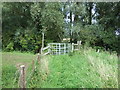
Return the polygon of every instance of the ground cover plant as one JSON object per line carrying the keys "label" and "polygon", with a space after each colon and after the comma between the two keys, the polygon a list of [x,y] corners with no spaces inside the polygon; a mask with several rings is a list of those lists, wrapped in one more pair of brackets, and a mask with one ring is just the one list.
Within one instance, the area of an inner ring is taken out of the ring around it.
{"label": "ground cover plant", "polygon": [[[3,81],[2,85],[4,88],[17,87],[18,87],[18,78],[15,78],[15,73],[17,70],[17,69],[14,63],[20,63],[21,61],[17,61],[18,57],[21,58],[21,59],[23,63],[26,63],[27,67],[28,67],[26,73],[27,71],[26,79],[27,83],[26,87],[33,88],[77,88],[117,88],[118,86],[118,82],[117,78],[118,74],[117,72],[118,64],[117,66],[118,59],[116,53],[109,54],[111,53],[103,51],[102,51],[98,53],[93,49],[89,48],[85,49],[81,49],[80,51],[64,55],[60,55],[54,56],[56,55],[50,55],[42,58],[41,65],[37,63],[35,63],[37,67],[31,77],[32,64],[32,60],[30,58],[35,57],[36,56],[30,53],[12,53],[4,52],[3,55],[6,58],[3,58],[3,62],[2,71],[2,81]],[[7,61],[8,56],[12,58],[9,58],[9,64],[7,64],[8,60]],[[15,62],[11,61],[13,60],[13,55],[14,57]],[[46,73],[47,71],[47,75]]]}
{"label": "ground cover plant", "polygon": [[116,54],[112,54],[111,56],[108,52],[102,52],[98,53],[93,49],[85,49],[87,50],[82,50],[78,52],[73,53],[73,55],[71,56],[67,55],[57,56],[51,56],[49,62],[49,64],[50,74],[45,82],[44,82],[42,87],[51,87],[58,88],[56,87],[65,88],[77,88],[75,87],[84,88],[116,88],[118,87],[118,83],[117,76],[118,75],[117,70],[118,66],[117,65],[117,59],[118,61]]}
{"label": "ground cover plant", "polygon": [[[2,17],[0,19],[2,22],[2,31],[0,31],[0,46],[2,47],[0,50],[0,56],[2,55],[2,60],[0,59],[2,62],[2,65],[0,65],[2,73],[2,83],[0,80],[0,84],[2,84],[3,88],[15,88],[24,86],[28,88],[62,88],[118,88],[118,82],[117,78],[118,74],[117,72],[118,66],[117,61],[118,63],[118,56],[120,59],[120,9],[119,11],[120,6],[120,2],[95,2],[96,0],[92,2],[73,2],[70,0],[68,0],[65,2],[6,2],[0,3],[1,13]],[[20,71],[20,66],[25,64],[25,80],[19,80],[20,76],[22,75]],[[40,52],[41,54],[40,60],[36,54]],[[23,86],[18,83],[21,81],[25,82]],[[59,43],[57,44],[52,44],[50,47],[50,43]],[[71,44],[69,48],[68,43]],[[66,55],[60,55],[64,53]],[[48,56],[47,54],[52,54]],[[55,54],[60,54],[56,56]],[[47,55],[43,57],[42,55]],[[47,49],[46,47],[49,45]]]}
{"label": "ground cover plant", "polygon": [[18,82],[19,72],[18,71],[20,67],[20,65],[24,64],[25,66],[29,67],[29,66],[31,63],[32,59],[36,58],[34,57],[36,56],[30,53],[26,53],[14,52],[2,52],[2,87],[5,88],[17,88],[18,86]]}

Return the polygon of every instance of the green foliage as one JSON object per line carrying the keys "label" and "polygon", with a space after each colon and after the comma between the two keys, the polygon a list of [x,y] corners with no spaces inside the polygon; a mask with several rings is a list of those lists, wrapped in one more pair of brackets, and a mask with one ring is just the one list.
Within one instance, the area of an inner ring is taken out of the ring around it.
{"label": "green foliage", "polygon": [[102,25],[103,29],[102,34],[101,32],[102,39],[104,43],[104,44],[108,44],[106,45],[113,50],[116,50],[119,54],[120,49],[119,44],[120,44],[119,40],[115,34],[115,30],[120,27],[120,23],[119,22],[120,18],[118,12],[119,14],[118,8],[120,7],[120,3],[115,3],[117,2],[113,3],[115,2],[112,2],[108,3],[96,3],[96,12],[100,15],[96,16],[97,22],[98,20],[99,25]]}
{"label": "green foliage", "polygon": [[[86,48],[88,49],[84,50],[81,49],[81,51],[77,52],[74,53],[73,56],[66,55],[56,56],[50,56],[49,65],[50,73],[46,81],[43,82],[42,85],[43,88],[116,88],[118,87],[117,82],[117,60],[118,60],[116,55],[111,55],[107,52],[101,52],[98,54],[94,49],[90,49]],[[108,80],[104,79],[107,78],[108,78]],[[105,75],[104,77],[101,75]],[[114,75],[115,78],[113,78]],[[103,71],[105,70],[106,72]],[[113,74],[111,73],[115,73]],[[110,75],[112,74],[112,76]],[[94,61],[91,61],[92,60]]]}
{"label": "green foliage", "polygon": [[73,56],[74,54],[74,52],[69,52],[68,54],[69,56]]}
{"label": "green foliage", "polygon": [[[11,51],[14,49],[14,50],[27,51],[37,52],[41,47],[41,41],[42,33],[44,30],[45,34],[45,40],[54,41],[60,41],[62,36],[64,20],[62,12],[60,11],[61,5],[61,3],[46,3],[42,2],[44,3],[23,3],[25,4],[19,3],[3,3],[3,43],[2,45],[4,50],[8,50],[8,48],[10,52]],[[13,45],[10,44],[13,43]],[[19,8],[20,6],[20,10]],[[13,21],[14,19],[14,23]],[[12,48],[13,47],[15,48]]]}
{"label": "green foliage", "polygon": [[[29,53],[25,52],[27,53],[15,52],[2,52],[2,66],[0,66],[1,69],[2,67],[2,74],[1,72],[2,76],[2,87],[5,88],[19,88],[18,85],[19,73],[18,69],[19,67],[20,69],[20,65],[23,64],[27,67],[26,68],[31,66],[31,59],[32,61],[35,57],[36,56],[31,53]],[[30,71],[25,74],[28,74],[30,72],[31,74],[31,71],[27,70]],[[17,65],[18,68],[16,68]]]}
{"label": "green foliage", "polygon": [[[118,66],[117,65],[118,59],[116,53],[109,54],[109,52],[102,51],[102,49],[98,54],[94,49],[90,48],[85,48],[87,49],[81,49],[80,51],[72,53],[72,56],[67,55],[63,55],[53,56],[54,55],[46,56],[49,62],[48,68],[50,71],[47,75],[47,76],[41,71],[45,66],[46,65],[42,64],[43,66],[41,69],[41,65],[37,61],[36,59],[35,63],[30,63],[32,62],[30,58],[34,57],[35,58],[33,54],[25,53],[20,53],[16,52],[12,53],[8,52],[6,53],[4,52],[3,64],[2,69],[2,84],[3,88],[10,88],[12,87],[17,88],[18,86],[18,79],[19,75],[16,72],[17,70],[15,66],[14,65],[19,63],[23,63],[27,66],[28,66],[26,73],[27,88],[71,88],[116,88],[118,87],[117,80],[117,74],[118,76],[117,70]],[[46,79],[44,79],[42,78],[46,77]],[[33,70],[34,67],[34,72]]]}
{"label": "green foliage", "polygon": [[[31,5],[31,3],[22,3],[18,2],[20,3],[1,3],[3,4],[2,13],[2,24],[3,22],[2,27],[3,25],[2,32],[2,37],[3,41],[1,42],[3,42],[2,46],[3,44],[3,49],[5,49],[10,42],[13,42],[14,44],[14,36],[16,32],[16,30],[21,28],[25,28],[29,26],[31,26],[30,17],[31,19],[29,12],[29,5]],[[25,29],[21,30],[21,33],[23,30]]]}
{"label": "green foliage", "polygon": [[13,42],[11,42],[7,45],[6,50],[7,51],[13,51],[14,50],[13,47],[14,46]]}
{"label": "green foliage", "polygon": [[[7,88],[12,88],[16,87],[17,89],[18,85],[18,75],[17,77],[15,74],[17,70],[15,66],[11,65],[5,65],[7,66],[3,66],[2,69],[2,87]],[[16,78],[17,80],[15,80]]]}
{"label": "green foliage", "polygon": [[100,35],[101,30],[100,30],[98,25],[87,25],[81,29],[80,32],[79,38],[89,46],[90,45],[95,45],[95,44],[97,41],[98,39],[99,41]]}
{"label": "green foliage", "polygon": [[[36,59],[35,63],[32,63],[28,69],[27,72],[28,72],[27,75],[27,87],[32,88],[42,87],[41,86],[41,74],[40,65]],[[33,66],[33,67],[32,68],[32,66]],[[39,84],[38,85],[38,83],[39,83]]]}
{"label": "green foliage", "polygon": [[25,32],[21,32],[17,35],[16,35],[14,39],[15,39],[15,43],[19,45],[16,46],[18,50],[25,51],[29,51],[36,52],[34,51],[40,48],[41,42],[40,43],[41,39],[41,33],[40,36],[38,32],[37,35],[34,31],[36,30],[34,29],[29,29],[29,28],[24,31]]}
{"label": "green foliage", "polygon": [[45,5],[45,9],[42,13],[42,17],[41,22],[42,20],[42,26],[46,28],[47,32],[46,33],[46,38],[49,38],[49,40],[53,40],[57,42],[60,41],[59,33],[60,34],[62,38],[62,34],[61,34],[63,31],[64,18],[62,17],[64,17],[62,13],[60,11],[60,7],[61,9],[60,4],[61,3],[46,3]]}
{"label": "green foliage", "polygon": [[63,19],[63,15],[60,11],[61,5],[60,7],[60,3],[34,3],[31,7],[31,15],[34,21],[39,28],[40,31],[40,28],[42,32],[45,32],[45,35],[48,40],[51,40],[58,41],[56,40],[60,41],[59,35],[59,33],[60,35],[63,30],[63,21],[64,23]]}
{"label": "green foliage", "polygon": [[[118,52],[120,51],[119,47],[120,42],[119,39],[120,37],[115,35],[115,30],[120,27],[120,25],[119,20],[120,22],[119,11],[120,3],[115,2],[102,2],[104,3],[96,2],[67,2],[62,3],[60,2],[56,2],[54,3],[50,2],[30,3],[26,2],[26,3],[19,2],[17,3],[2,3],[3,8],[2,9],[2,28],[2,44],[3,50],[10,51],[16,50],[21,51],[25,51],[38,52],[41,47],[42,38],[42,32],[46,33],[45,34],[45,44],[47,44],[47,42],[61,42],[63,38],[68,37],[66,38],[70,38],[70,42],[75,42],[78,40],[82,40],[83,44],[86,44],[93,47],[96,46],[105,47],[109,48]],[[70,20],[70,22],[65,22],[65,19],[69,12],[70,15],[68,17]],[[93,18],[95,21],[96,19],[96,23],[92,23]],[[74,15],[74,22],[72,19],[72,15]],[[93,15],[92,10],[93,8],[95,12]]]}

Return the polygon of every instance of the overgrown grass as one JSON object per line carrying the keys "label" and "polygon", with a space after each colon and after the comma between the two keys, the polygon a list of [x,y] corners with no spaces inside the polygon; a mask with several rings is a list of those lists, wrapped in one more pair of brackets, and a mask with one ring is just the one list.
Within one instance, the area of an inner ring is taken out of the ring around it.
{"label": "overgrown grass", "polygon": [[111,56],[108,52],[102,52],[98,53],[93,49],[85,49],[87,50],[82,50],[73,54],[74,55],[66,55],[54,56],[50,56],[49,65],[50,74],[48,76],[47,80],[45,80],[42,86],[44,88],[50,88],[48,87],[54,88],[58,88],[56,87],[63,88],[99,88],[117,88],[118,86],[118,82],[117,77],[118,79],[117,67],[118,69],[117,62],[118,60],[116,54],[112,54]]}
{"label": "overgrown grass", "polygon": [[2,87],[5,88],[18,88],[18,73],[19,75],[18,69],[21,67],[19,66],[23,64],[27,67],[30,67],[32,60],[35,59],[35,55],[34,55],[31,53],[27,53],[13,52],[2,52]]}
{"label": "overgrown grass", "polygon": [[5,88],[11,88],[18,87],[18,83],[17,85],[18,81],[18,77],[16,76],[16,72],[17,70],[15,66],[11,65],[7,65],[2,67],[3,68],[2,73],[2,87]]}
{"label": "overgrown grass", "polygon": [[35,59],[35,55],[31,53],[27,53],[13,52],[2,52],[2,65],[4,66],[5,65],[9,65],[7,64],[11,65],[15,65],[26,64],[26,65],[30,64],[33,59]]}
{"label": "overgrown grass", "polygon": [[[108,52],[104,52],[102,51],[99,53],[95,52],[95,50],[90,48],[86,48],[88,49],[81,49],[80,51],[68,54],[69,55],[57,55],[59,56],[52,55],[45,57],[42,59],[40,67],[36,62],[37,69],[36,67],[35,72],[35,73],[30,76],[32,68],[32,60],[36,58],[35,55],[28,53],[15,53],[17,52],[10,53],[4,52],[3,55],[3,64],[2,69],[3,75],[2,79],[3,83],[2,85],[4,88],[7,87],[18,87],[17,80],[17,78],[15,78],[16,66],[17,63],[22,63],[28,65],[26,66],[30,68],[27,69],[27,78],[26,76],[27,83],[27,87],[32,88],[41,88],[39,87],[46,88],[117,88],[118,86],[118,82],[117,78],[118,74],[117,72],[118,64],[118,59],[116,53],[111,54],[111,56]],[[47,71],[47,75],[46,73]],[[14,86],[13,84],[14,82]]]}

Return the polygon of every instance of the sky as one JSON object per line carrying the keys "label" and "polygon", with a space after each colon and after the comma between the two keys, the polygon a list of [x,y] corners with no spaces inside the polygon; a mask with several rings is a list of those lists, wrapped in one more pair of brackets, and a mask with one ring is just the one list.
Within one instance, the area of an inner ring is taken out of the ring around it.
{"label": "sky", "polygon": [[[69,23],[70,22],[69,15],[70,17],[70,13],[68,12],[65,19],[65,22]],[[96,13],[95,12],[95,3],[92,10],[92,14]],[[92,24],[93,24],[97,23],[96,19],[93,19],[92,17]],[[75,15],[73,13],[72,15],[72,22],[74,22],[74,19]],[[97,14],[94,15],[97,16]],[[68,7],[69,9],[69,6]],[[62,10],[63,10],[63,9],[62,8]]]}
{"label": "sky", "polygon": [[[67,14],[65,19],[64,19],[66,23],[70,23],[70,17],[69,19],[70,15],[70,12],[69,11],[65,14]],[[97,13],[95,14],[95,9],[96,5],[94,4],[92,11],[92,16],[94,13],[95,15],[94,14],[95,18],[98,14]],[[119,27],[116,31],[115,29],[115,35],[119,36],[120,34],[120,29]],[[92,24],[98,23],[97,22],[97,20],[93,18],[92,19]],[[72,12],[72,22],[74,22],[74,18],[75,16]],[[71,25],[73,28],[73,23]],[[69,4],[68,7],[69,9]],[[62,10],[63,10],[63,9],[62,8]],[[68,30],[68,29],[67,28],[67,30]],[[71,33],[72,33],[72,32],[71,31]]]}

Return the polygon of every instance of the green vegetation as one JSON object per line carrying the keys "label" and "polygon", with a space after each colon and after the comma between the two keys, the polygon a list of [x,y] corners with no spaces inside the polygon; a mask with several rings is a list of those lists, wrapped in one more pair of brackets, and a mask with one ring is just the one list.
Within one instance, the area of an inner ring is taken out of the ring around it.
{"label": "green vegetation", "polygon": [[[26,78],[27,82],[27,87],[32,88],[42,87],[43,88],[116,88],[118,87],[118,83],[117,77],[118,75],[117,70],[118,66],[117,65],[118,59],[115,52],[110,55],[108,52],[104,52],[102,51],[99,53],[95,52],[95,50],[90,48],[88,48],[84,50],[81,49],[80,51],[68,54],[69,55],[60,55],[56,56],[52,55],[44,57],[43,58],[40,64],[36,62],[34,63],[36,67],[34,71],[34,73],[32,73],[33,68],[31,67],[33,66],[32,59],[29,58],[31,57],[35,57],[35,55],[27,53],[12,53],[4,52],[3,55],[4,56],[3,61],[3,65],[2,75],[3,75],[2,79],[3,83],[2,85],[7,88],[10,87],[18,87],[18,75],[16,74],[15,73],[17,69],[15,66],[15,63],[22,63],[20,62],[26,63],[28,69],[27,70],[27,74]],[[18,60],[18,56],[21,61],[16,61]],[[15,62],[11,61],[13,60],[12,56],[13,57]],[[9,61],[6,59],[9,58]],[[17,75],[16,77],[15,79],[15,75]],[[9,62],[9,64],[6,63]]]}
{"label": "green vegetation", "polygon": [[25,52],[27,53],[23,52],[25,53],[17,52],[2,52],[2,66],[11,65],[17,65],[15,66],[22,64],[26,64],[26,65],[31,63],[32,60],[35,59],[35,55],[31,54],[33,53],[29,53]]}
{"label": "green vegetation", "polygon": [[[96,88],[100,87],[103,88],[110,87],[108,88],[118,87],[117,80],[117,74],[118,76],[117,69],[118,67],[117,62],[118,60],[116,55],[120,56],[120,9],[119,11],[120,6],[120,2],[72,2],[69,0],[66,2],[18,2],[8,2],[0,3],[0,7],[2,7],[2,36],[0,32],[0,36],[2,39],[2,45],[0,41],[0,45],[2,46],[2,65],[0,65],[2,68],[2,82],[2,86],[7,88],[12,87],[18,87],[18,83],[19,73],[18,69],[20,65],[25,64],[27,71],[26,75],[27,87],[31,88],[44,87],[48,88],[49,87],[54,87],[54,88],[58,87],[65,88],[69,87],[71,88],[75,87]],[[42,41],[44,42],[44,46],[47,46],[48,43],[59,42],[63,42],[67,37],[66,43],[77,43],[77,41],[81,41],[84,48],[77,52],[72,53],[72,52],[67,55],[54,56],[50,55],[45,57],[42,57],[41,61],[36,61],[36,57],[33,53],[38,53],[42,46]],[[44,37],[42,38],[43,33],[44,33]],[[98,50],[100,53],[95,52]],[[93,49],[87,47],[89,47],[95,48]],[[31,53],[26,53],[30,51]]]}
{"label": "green vegetation", "polygon": [[[15,66],[11,65],[5,65],[7,66],[3,66],[2,69],[3,69],[2,72],[2,87],[5,88],[12,88],[17,87],[18,83],[17,85],[18,81],[18,77],[16,77],[16,74],[15,76],[17,69]],[[15,81],[16,78],[17,81]]]}
{"label": "green vegetation", "polygon": [[21,64],[22,65],[23,63],[26,67],[30,67],[28,66],[32,63],[31,62],[35,57],[36,56],[30,53],[26,53],[14,52],[2,52],[2,87],[7,88],[13,88],[18,87],[18,80],[19,74],[18,70]]}
{"label": "green vegetation", "polygon": [[[49,43],[56,42],[60,42],[65,38],[70,38],[70,43],[75,42],[81,40],[83,45],[87,44],[93,47],[98,46],[106,49],[106,50],[110,49],[113,51],[117,51],[117,53],[120,53],[120,34],[116,35],[115,32],[120,32],[120,31],[116,31],[120,29],[120,22],[119,24],[120,19],[119,14],[120,2],[90,2],[55,2],[57,3],[47,2],[34,3],[22,2],[11,3],[5,2],[7,3],[2,3],[3,8],[2,9],[2,46],[4,51],[23,51],[38,52],[41,47],[42,38],[42,32],[46,33],[45,34],[45,46]],[[74,16],[74,22],[72,19],[73,14]],[[66,19],[68,18],[69,20]]]}
{"label": "green vegetation", "polygon": [[78,87],[83,88],[116,88],[118,87],[117,80],[117,67],[118,69],[117,62],[117,58],[116,54],[111,55],[107,52],[102,52],[98,53],[96,52],[92,49],[88,49],[88,50],[77,52],[74,53],[73,56],[66,55],[56,56],[51,56],[49,62],[49,67],[50,73],[48,76],[47,80],[43,83],[42,87],[51,87],[58,88],[56,87],[65,88],[74,88]]}

